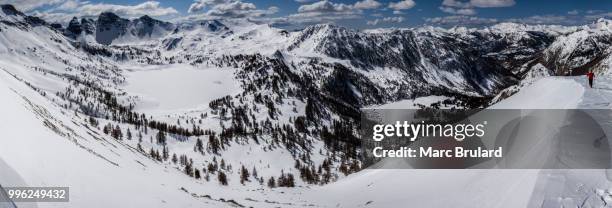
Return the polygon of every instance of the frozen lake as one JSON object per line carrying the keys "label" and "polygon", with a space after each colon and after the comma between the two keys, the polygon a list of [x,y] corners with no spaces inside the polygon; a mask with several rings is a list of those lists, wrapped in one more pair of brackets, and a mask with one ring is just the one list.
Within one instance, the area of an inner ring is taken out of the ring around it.
{"label": "frozen lake", "polygon": [[135,95],[141,97],[141,102],[136,105],[136,111],[157,114],[169,113],[186,110],[207,108],[210,101],[228,95],[238,92],[239,88],[239,83],[235,81],[234,76],[235,69],[229,68],[205,68],[207,69],[196,68],[189,65],[165,65],[145,68],[127,68],[127,83],[123,88],[131,95]]}

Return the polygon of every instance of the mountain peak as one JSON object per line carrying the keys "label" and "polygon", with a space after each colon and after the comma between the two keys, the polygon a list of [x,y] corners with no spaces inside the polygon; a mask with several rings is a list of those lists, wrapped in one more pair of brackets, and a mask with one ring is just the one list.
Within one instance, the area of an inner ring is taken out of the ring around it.
{"label": "mountain peak", "polygon": [[306,27],[303,31],[303,33],[310,35],[318,34],[325,35],[329,35],[337,33],[343,33],[341,34],[354,32],[353,30],[345,28],[346,27],[339,26],[332,24],[315,24],[317,25],[313,25]]}
{"label": "mountain peak", "polygon": [[211,20],[201,20],[190,22],[186,22],[184,23],[179,25],[179,26],[175,32],[179,30],[191,30],[195,29],[196,25],[198,27],[206,28],[208,30],[213,32],[225,30],[229,30],[229,27],[220,21],[215,19]]}
{"label": "mountain peak", "polygon": [[69,23],[69,25],[72,24],[80,24],[79,20],[76,16],[74,17],[73,17]]}
{"label": "mountain peak", "polygon": [[79,35],[82,31],[82,26],[78,18],[77,17],[73,17],[66,28],[65,32],[64,34],[70,37],[74,38]]}
{"label": "mountain peak", "polygon": [[24,15],[23,13],[16,9],[13,5],[9,4],[4,4],[0,6],[3,12],[7,15]]}
{"label": "mountain peak", "polygon": [[154,20],[154,19],[147,15],[144,15],[139,18],[139,19],[144,20],[146,20],[151,21],[149,20]]}
{"label": "mountain peak", "polygon": [[164,22],[160,20],[156,19],[153,18],[147,15],[145,15],[133,21],[138,21],[143,23],[151,25],[155,24],[159,24],[168,25],[171,23]]}
{"label": "mountain peak", "polygon": [[607,19],[603,18],[599,18],[594,24],[595,28],[605,30],[612,31],[612,20]]}
{"label": "mountain peak", "polygon": [[322,24],[317,24],[309,26],[309,28],[316,28],[320,29],[327,28],[339,28],[339,26],[329,23],[320,23]]}
{"label": "mountain peak", "polygon": [[99,19],[116,20],[122,18],[120,17],[114,13],[112,12],[110,12],[106,11],[108,12],[103,12],[98,16],[98,20]]}

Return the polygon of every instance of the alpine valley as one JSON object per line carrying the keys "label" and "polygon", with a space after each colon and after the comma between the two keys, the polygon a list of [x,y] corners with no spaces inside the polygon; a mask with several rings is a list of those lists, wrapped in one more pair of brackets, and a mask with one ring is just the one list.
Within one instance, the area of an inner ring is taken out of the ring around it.
{"label": "alpine valley", "polygon": [[[293,31],[247,21],[230,19],[166,22],[146,16],[128,20],[107,11],[96,18],[75,18],[67,25],[51,24],[40,18],[24,14],[11,5],[1,5],[0,16],[0,183],[4,186],[70,186],[70,201],[66,203],[17,203],[18,207],[350,207],[444,206],[467,207],[476,205],[490,208],[504,198],[510,207],[525,206],[533,189],[532,179],[539,177],[536,170],[511,171],[489,170],[369,170],[361,164],[359,131],[360,109],[369,107],[408,108],[522,108],[533,100],[524,97],[548,90],[566,89],[555,84],[574,80],[550,76],[582,75],[591,69],[602,76],[612,72],[612,20],[601,19],[584,26],[529,25],[513,23],[503,23],[481,28],[456,27],[448,29],[433,27],[394,29],[357,30],[328,24],[320,24]],[[459,192],[468,181],[476,181],[473,189],[466,190],[465,194],[479,192],[483,197],[466,200]],[[603,195],[593,190],[587,203],[603,203]],[[418,194],[397,194],[409,187],[419,187]],[[508,193],[515,193],[516,201],[507,198]],[[570,89],[552,95],[572,94]]]}

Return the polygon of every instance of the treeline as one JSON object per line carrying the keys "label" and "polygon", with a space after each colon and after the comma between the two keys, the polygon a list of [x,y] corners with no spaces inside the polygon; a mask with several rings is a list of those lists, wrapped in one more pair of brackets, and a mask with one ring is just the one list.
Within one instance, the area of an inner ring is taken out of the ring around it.
{"label": "treeline", "polygon": [[[300,167],[301,178],[308,183],[319,184],[328,183],[332,178],[332,169],[334,161],[338,163],[338,171],[347,174],[359,171],[358,152],[360,141],[356,134],[360,117],[359,103],[347,103],[342,97],[326,94],[326,90],[314,85],[313,78],[317,74],[296,74],[282,59],[270,58],[257,54],[250,55],[224,56],[212,64],[219,67],[238,67],[242,69],[235,76],[241,81],[244,91],[234,97],[227,96],[210,102],[209,106],[220,118],[230,124],[223,129],[219,136],[223,141],[233,138],[242,138],[259,143],[259,138],[265,135],[270,135],[272,144],[281,144],[298,159],[306,163],[311,164],[310,158],[302,156],[312,154],[312,144],[308,137],[321,138],[328,149],[333,152],[321,167]],[[289,117],[289,123],[277,121],[284,112],[277,108],[282,105],[295,105],[295,101],[287,103],[289,98],[305,102],[305,116]],[[319,67],[317,62],[313,62],[311,66],[319,68],[314,72],[324,70]],[[332,125],[321,125],[326,120]],[[279,178],[275,178],[274,184],[278,185]],[[334,68],[336,66],[330,65],[322,67]],[[339,155],[342,161],[335,161]],[[257,116],[265,113],[265,117]],[[338,70],[347,70],[343,68]]]}
{"label": "treeline", "polygon": [[68,86],[65,91],[55,94],[59,97],[69,101],[71,106],[74,102],[84,114],[95,117],[100,117],[117,122],[135,125],[136,129],[144,128],[145,133],[149,128],[164,132],[171,134],[189,137],[192,136],[199,136],[213,134],[213,131],[201,129],[200,127],[195,125],[190,129],[167,123],[153,120],[151,117],[147,117],[144,113],[138,113],[133,111],[133,105],[124,106],[118,102],[118,98],[115,94],[104,89],[91,81],[83,80],[77,77],[69,76],[68,79],[73,83],[73,87],[83,86],[75,95],[74,89]]}

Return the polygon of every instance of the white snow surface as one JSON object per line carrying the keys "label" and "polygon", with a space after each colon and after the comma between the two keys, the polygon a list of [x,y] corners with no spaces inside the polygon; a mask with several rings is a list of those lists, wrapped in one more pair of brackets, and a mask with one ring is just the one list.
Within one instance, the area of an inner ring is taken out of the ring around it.
{"label": "white snow surface", "polygon": [[443,96],[428,96],[424,97],[421,97],[413,99],[401,100],[396,102],[388,103],[383,105],[373,106],[368,108],[379,109],[415,109],[419,108],[418,105],[430,106],[431,105],[435,103],[443,101],[447,99],[449,99],[449,97]]}
{"label": "white snow surface", "polygon": [[[612,194],[609,190],[611,174],[604,170],[438,170],[413,170],[367,169],[322,188],[326,195],[333,196],[339,207],[402,207],[406,206],[417,207],[592,207],[604,206]],[[516,94],[489,108],[494,109],[609,109],[612,105],[612,78],[602,77],[598,79],[594,89],[587,88],[586,77],[547,77],[536,81]]]}
{"label": "white snow surface", "polygon": [[[0,72],[0,95],[4,101],[0,112],[3,116],[0,120],[0,130],[4,133],[0,142],[0,154],[1,161],[0,182],[5,186],[70,186],[70,203],[38,203],[39,207],[161,207],[169,206],[176,207],[200,207],[202,202],[178,190],[181,186],[186,185],[197,187],[197,184],[184,177],[180,177],[179,172],[164,167],[142,156],[135,155],[133,149],[112,140],[87,136],[84,128],[74,123],[60,110],[48,101],[14,80],[4,72]],[[45,127],[45,123],[58,127],[56,131],[68,136],[63,137],[49,128]],[[17,203],[19,207],[34,207],[38,204],[24,203]],[[10,180],[14,178],[21,180]]]}
{"label": "white snow surface", "polygon": [[584,87],[577,82],[577,80],[557,77],[548,77],[539,80],[521,90],[516,94],[490,107],[492,109],[576,109],[584,93]]}
{"label": "white snow surface", "polygon": [[[233,200],[243,206],[251,207],[278,207],[280,202],[285,207],[302,207],[317,202],[316,198],[309,201],[302,200],[301,192],[310,192],[309,188],[290,188],[264,189],[254,183],[243,186],[238,182],[236,172],[228,174],[230,186],[219,186],[215,175],[211,175],[211,182],[186,177],[181,171],[172,166],[154,161],[137,151],[132,144],[115,140],[107,135],[101,134],[99,129],[88,127],[81,114],[73,118],[74,112],[67,112],[13,77],[4,71],[0,71],[0,97],[3,101],[0,120],[0,129],[3,133],[0,143],[0,183],[5,187],[38,187],[57,186],[70,188],[70,203],[17,203],[17,207],[187,207],[233,207],[237,205],[226,200]],[[266,163],[272,165],[266,169],[260,169],[260,173],[268,175],[276,174],[279,169],[292,166],[294,161],[286,152],[278,151],[261,152],[256,149],[250,150],[248,146],[233,145],[224,157],[228,161],[241,161],[247,164]],[[170,145],[175,149],[192,149],[193,145]]]}
{"label": "white snow surface", "polygon": [[140,101],[136,106],[135,110],[141,112],[157,115],[161,114],[194,109],[208,108],[208,102],[228,95],[232,95],[239,92],[240,88],[239,84],[234,78],[235,69],[229,68],[198,68],[188,65],[160,65],[162,66],[145,67],[145,66],[135,67],[131,66],[126,68],[127,83],[124,87],[128,94],[135,95],[140,97]]}

